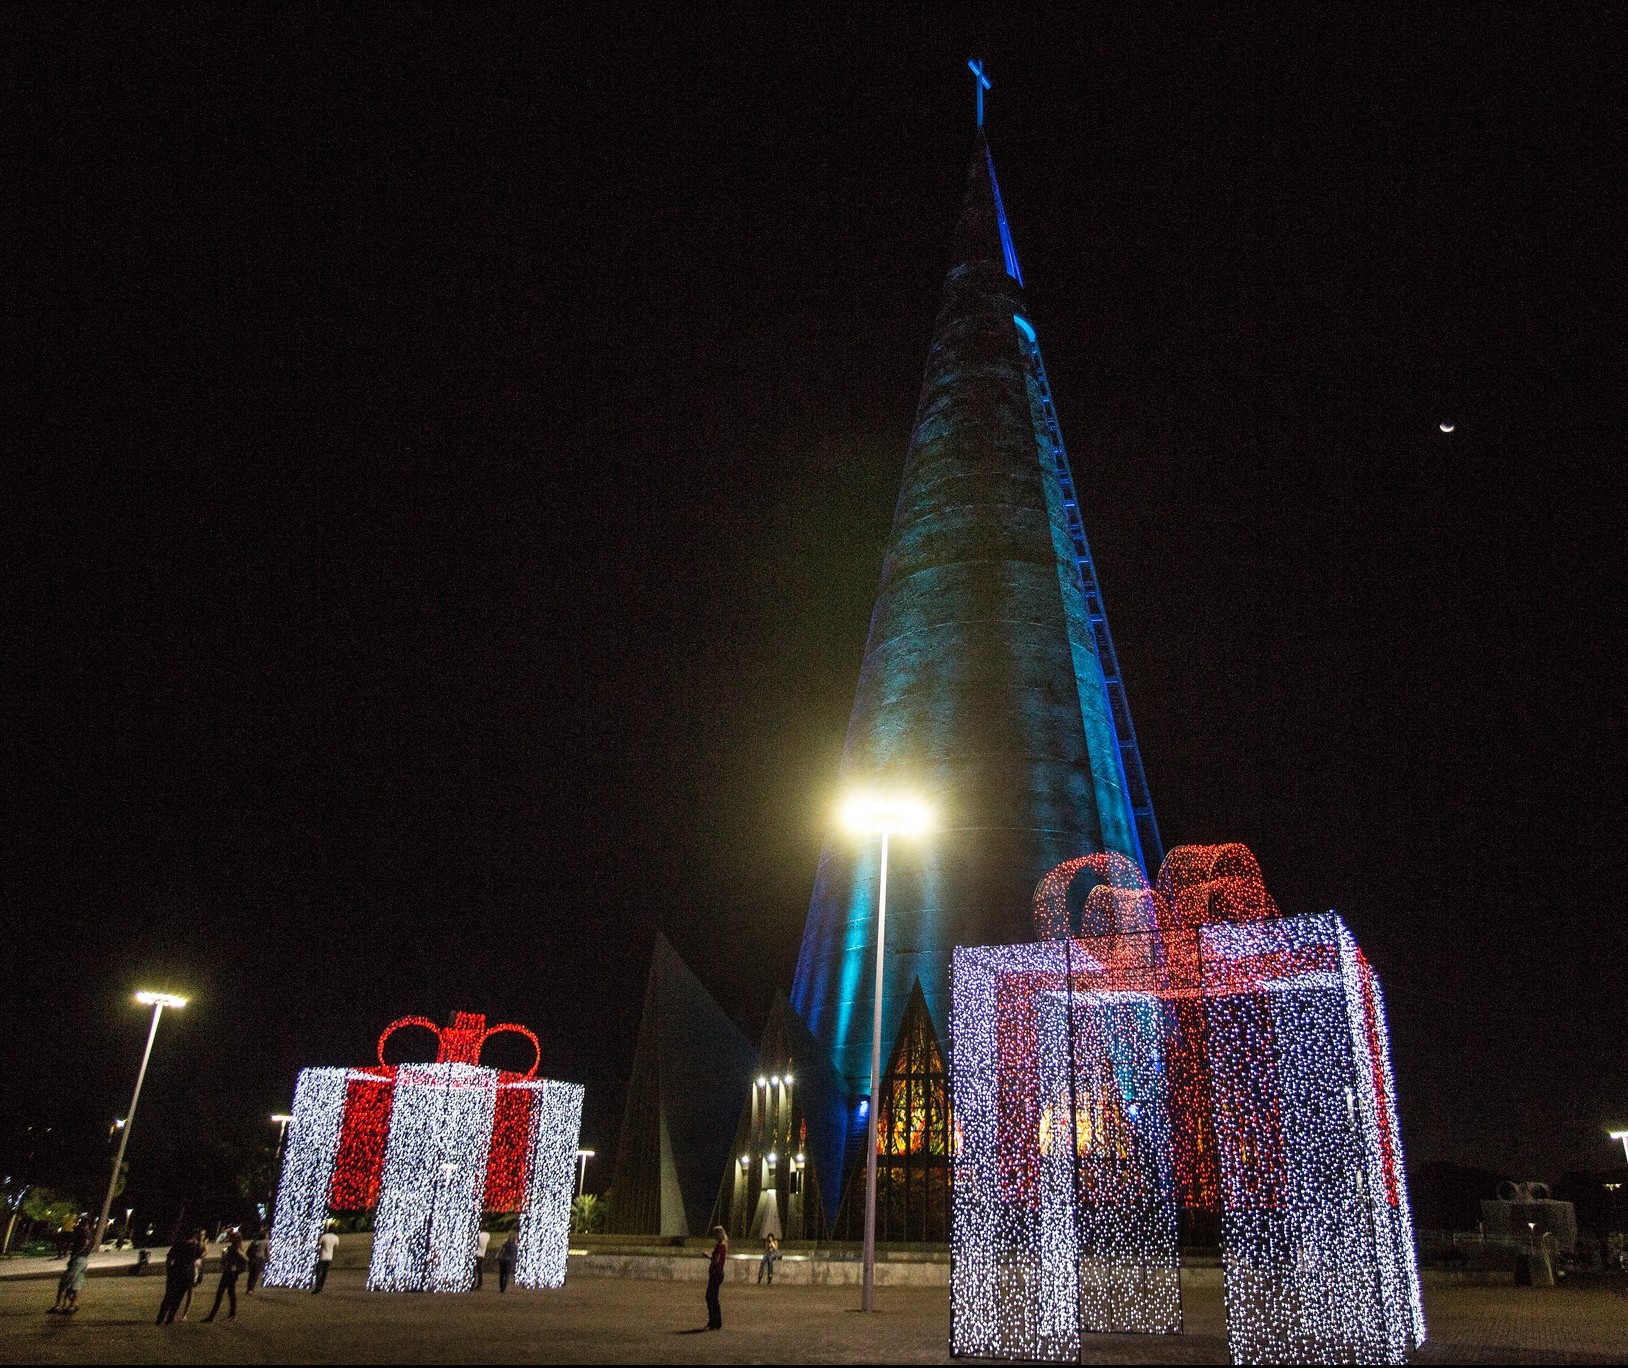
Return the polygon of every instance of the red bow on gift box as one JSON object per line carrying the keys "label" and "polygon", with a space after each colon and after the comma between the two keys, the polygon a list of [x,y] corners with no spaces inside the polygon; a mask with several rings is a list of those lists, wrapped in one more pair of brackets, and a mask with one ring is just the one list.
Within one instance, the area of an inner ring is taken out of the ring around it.
{"label": "red bow on gift box", "polygon": [[385,1043],[395,1032],[408,1027],[423,1027],[437,1036],[436,1063],[462,1063],[476,1065],[485,1042],[496,1034],[511,1033],[522,1035],[531,1043],[534,1053],[533,1064],[523,1073],[501,1071],[499,1079],[504,1084],[533,1078],[540,1063],[540,1047],[536,1035],[525,1026],[513,1023],[503,1023],[487,1028],[484,1014],[455,1012],[449,1025],[442,1028],[426,1017],[412,1016],[400,1018],[389,1025],[379,1037],[377,1052],[380,1070],[387,1076],[394,1078],[396,1067],[387,1063],[385,1057]]}
{"label": "red bow on gift box", "polygon": [[349,1081],[329,1203],[335,1211],[371,1210],[378,1202],[398,1067],[385,1061],[385,1044],[395,1032],[408,1027],[422,1027],[434,1033],[438,1042],[435,1062],[477,1065],[486,1040],[507,1032],[523,1036],[533,1045],[534,1061],[525,1072],[500,1071],[483,1204],[487,1211],[515,1211],[523,1205],[528,1108],[527,1089],[516,1086],[534,1081],[541,1058],[538,1037],[525,1026],[505,1022],[487,1028],[484,1014],[455,1012],[446,1027],[420,1016],[403,1017],[391,1023],[378,1038],[378,1065],[355,1070]]}

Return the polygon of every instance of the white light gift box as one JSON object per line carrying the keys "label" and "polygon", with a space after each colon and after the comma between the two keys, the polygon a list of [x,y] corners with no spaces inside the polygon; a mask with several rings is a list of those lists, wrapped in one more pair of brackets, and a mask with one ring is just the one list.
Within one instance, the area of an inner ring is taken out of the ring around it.
{"label": "white light gift box", "polygon": [[[1228,1343],[1234,1362],[1400,1363],[1425,1337],[1381,992],[1375,975],[1337,915],[1281,918],[1248,851],[1235,846],[1172,850],[1156,888],[1134,887],[1130,869],[1085,869],[1096,856],[1061,867],[1037,891],[1037,926],[1062,933],[1035,944],[958,949],[952,965],[952,1098],[959,1141],[952,1193],[952,1353],[1077,1362],[1087,1332],[1179,1330],[1175,1216],[1179,1208],[1219,1213]],[[1068,885],[1076,866],[1098,880],[1078,917],[1095,931],[1073,936]]]}
{"label": "white light gift box", "polygon": [[437,1062],[386,1066],[382,1044],[398,1023],[384,1033],[377,1069],[315,1068],[301,1072],[287,1136],[266,1276],[267,1286],[312,1287],[318,1246],[332,1209],[354,1210],[376,1201],[369,1289],[385,1291],[460,1291],[472,1287],[482,1211],[517,1214],[515,1282],[523,1287],[558,1288],[565,1281],[574,1173],[584,1093],[582,1086],[522,1074],[503,1072],[473,1062],[485,1037],[514,1027],[485,1028],[483,1019],[460,1013],[441,1035]]}

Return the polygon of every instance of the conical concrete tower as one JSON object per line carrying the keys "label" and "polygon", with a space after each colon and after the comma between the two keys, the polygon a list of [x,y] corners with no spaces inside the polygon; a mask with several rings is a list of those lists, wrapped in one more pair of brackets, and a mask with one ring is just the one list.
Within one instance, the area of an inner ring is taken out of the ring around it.
{"label": "conical concrete tower", "polygon": [[[1040,877],[1063,858],[1109,849],[1156,868],[1160,850],[1107,628],[988,147],[980,127],[931,348],[841,765],[843,787],[905,789],[928,801],[937,817],[927,836],[891,842],[882,1050],[886,1057],[917,979],[941,1036],[948,1019],[948,968],[953,947],[1031,940],[1030,897]],[[792,1001],[856,1094],[868,1090],[878,845],[838,833],[821,856]]]}

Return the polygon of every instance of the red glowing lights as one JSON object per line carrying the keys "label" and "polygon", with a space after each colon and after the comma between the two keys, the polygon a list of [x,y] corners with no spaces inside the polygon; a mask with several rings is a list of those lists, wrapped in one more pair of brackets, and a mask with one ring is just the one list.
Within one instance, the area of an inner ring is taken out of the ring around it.
{"label": "red glowing lights", "polygon": [[370,1210],[378,1203],[398,1067],[385,1061],[386,1041],[405,1028],[423,1028],[436,1035],[436,1063],[479,1064],[481,1051],[493,1036],[516,1033],[531,1043],[534,1059],[524,1072],[500,1071],[485,1190],[484,1209],[491,1211],[520,1211],[525,1205],[529,1107],[528,1094],[512,1085],[534,1080],[541,1060],[538,1037],[524,1025],[503,1023],[488,1027],[484,1015],[456,1011],[446,1027],[422,1016],[405,1016],[391,1023],[380,1035],[377,1048],[378,1066],[354,1070],[349,1079],[329,1204],[334,1210]]}

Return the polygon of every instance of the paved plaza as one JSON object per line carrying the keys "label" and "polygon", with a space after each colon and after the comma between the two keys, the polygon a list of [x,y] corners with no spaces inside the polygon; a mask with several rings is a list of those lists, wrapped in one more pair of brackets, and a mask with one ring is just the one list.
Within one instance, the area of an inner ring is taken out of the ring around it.
{"label": "paved plaza", "polygon": [[[729,1285],[724,1296],[726,1327],[719,1333],[694,1333],[705,1321],[699,1284],[575,1277],[562,1292],[498,1292],[492,1277],[483,1292],[452,1296],[367,1293],[360,1270],[338,1269],[321,1297],[275,1289],[241,1299],[238,1319],[203,1325],[214,1279],[198,1290],[190,1321],[164,1329],[151,1324],[162,1292],[162,1278],[110,1276],[89,1281],[81,1313],[69,1319],[43,1314],[54,1292],[50,1281],[8,1280],[0,1285],[0,1361],[42,1363],[454,1362],[901,1363],[947,1362],[948,1300],[944,1288],[879,1288],[877,1315],[857,1313],[857,1289],[845,1287]],[[1615,1289],[1463,1288],[1437,1288],[1426,1293],[1431,1340],[1417,1357],[1429,1363],[1620,1363],[1628,1360],[1628,1296]],[[1086,1361],[1106,1363],[1226,1363],[1218,1290],[1198,1288],[1187,1296],[1188,1334],[1180,1337],[1099,1336],[1088,1339]]]}

